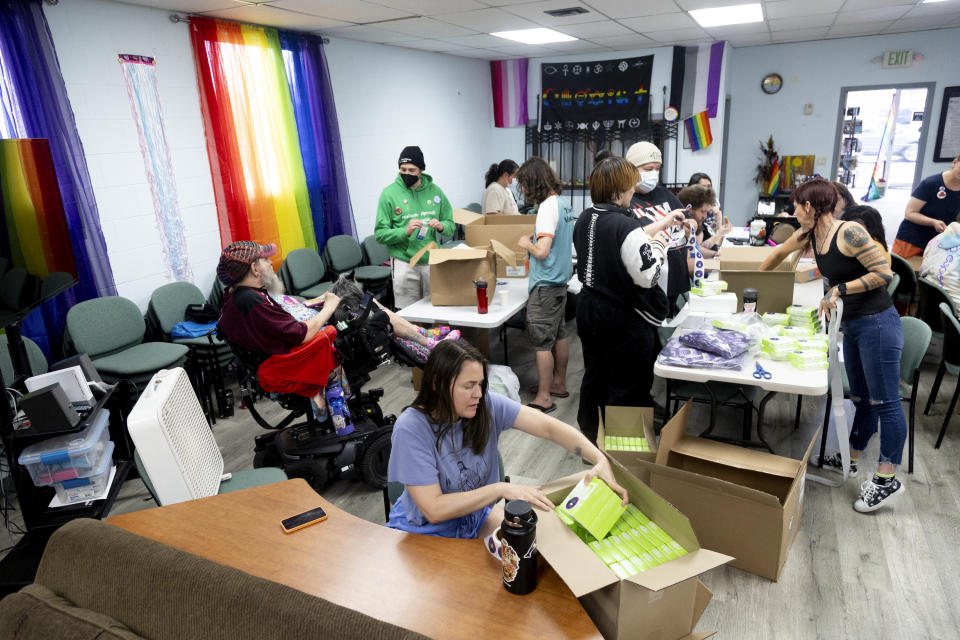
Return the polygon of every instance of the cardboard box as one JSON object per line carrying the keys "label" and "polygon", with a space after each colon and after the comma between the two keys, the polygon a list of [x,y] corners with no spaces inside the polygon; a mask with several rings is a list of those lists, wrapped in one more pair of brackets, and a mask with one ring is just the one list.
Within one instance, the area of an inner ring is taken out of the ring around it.
{"label": "cardboard box", "polygon": [[652,489],[688,517],[701,544],[736,558],[730,565],[775,581],[780,577],[790,547],[800,527],[805,486],[806,464],[817,437],[815,433],[801,461],[686,434],[690,405],[689,401],[662,430],[655,464],[637,462],[650,472]]}
{"label": "cardboard box", "polygon": [[411,379],[414,391],[418,392],[421,390],[423,374],[423,368],[419,367],[412,367],[412,377]]}
{"label": "cardboard box", "polygon": [[522,215],[492,214],[482,215],[462,209],[454,209],[453,218],[456,223],[463,225],[465,236],[465,243],[472,247],[484,247],[489,245],[491,240],[496,240],[518,253],[523,253],[526,257],[526,252],[519,247],[518,241],[521,236],[532,236],[535,231],[535,225],[536,215]]}
{"label": "cardboard box", "polygon": [[496,240],[491,240],[484,248],[469,248],[438,249],[433,241],[425,246],[412,257],[409,263],[411,267],[417,264],[425,253],[429,251],[431,303],[435,306],[477,306],[477,297],[473,282],[482,279],[488,283],[487,295],[490,302],[494,299],[496,284],[497,262],[502,259],[508,265],[515,266],[515,253]]}
{"label": "cardboard box", "polygon": [[[605,406],[606,419],[601,411],[596,445],[610,457],[618,461],[633,475],[646,484],[650,484],[649,470],[637,466],[637,461],[655,462],[657,450],[654,429],[654,412],[653,407],[633,407]],[[621,451],[606,451],[604,437],[608,436],[627,436],[644,437],[651,451],[647,452]]]}
{"label": "cardboard box", "polygon": [[797,264],[796,271],[795,281],[799,283],[805,283],[822,277],[822,275],[817,267],[815,260],[799,260]]}
{"label": "cardboard box", "polygon": [[515,266],[511,266],[503,260],[497,260],[497,278],[523,278],[528,277],[529,273],[527,260],[529,255],[524,251],[517,251],[515,254]]}
{"label": "cardboard box", "polygon": [[[687,550],[687,554],[623,580],[619,579],[587,545],[552,512],[538,514],[537,546],[540,553],[572,591],[607,640],[658,640],[699,639],[709,637],[713,632],[692,633],[713,594],[696,577],[731,560],[728,556],[701,548],[689,521],[671,505],[631,474],[618,462],[608,456],[616,479],[629,493],[631,502]],[[583,473],[548,483],[543,490],[555,504],[564,499]]]}
{"label": "cardboard box", "polygon": [[760,264],[773,251],[773,247],[738,247],[723,247],[720,257],[720,279],[728,282],[728,291],[737,294],[737,309],[742,310],[742,290],[751,287],[758,290],[757,312],[783,312],[793,301],[793,291],[796,267],[799,256],[799,251],[784,260],[776,269],[769,271],[758,271]]}

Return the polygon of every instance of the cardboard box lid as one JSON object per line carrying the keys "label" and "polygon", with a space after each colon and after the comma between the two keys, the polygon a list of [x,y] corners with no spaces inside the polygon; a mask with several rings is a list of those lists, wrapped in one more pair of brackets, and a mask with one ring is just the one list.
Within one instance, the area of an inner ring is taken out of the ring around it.
{"label": "cardboard box lid", "polygon": [[516,266],[516,253],[497,240],[491,239],[489,248],[462,248],[442,249],[438,248],[434,242],[430,242],[419,250],[408,263],[411,267],[415,266],[426,252],[430,251],[428,265],[435,265],[453,261],[463,261],[487,258],[491,250],[511,266]]}
{"label": "cardboard box lid", "polygon": [[710,570],[731,561],[733,557],[704,549],[699,549],[689,552],[685,555],[632,576],[626,579],[628,581],[653,591],[659,591],[672,585]]}
{"label": "cardboard box lid", "polygon": [[412,268],[418,263],[424,254],[428,251],[432,249],[437,249],[437,245],[433,240],[424,246],[412,256],[408,264]]}
{"label": "cardboard box lid", "polygon": [[[738,270],[757,271],[760,265],[775,249],[771,247],[729,246],[723,248],[719,257],[720,270],[734,271]],[[794,271],[801,252],[797,251],[790,255],[779,265],[771,271]]]}
{"label": "cardboard box lid", "polygon": [[482,214],[477,213],[464,209],[457,208],[452,211],[452,216],[455,223],[463,225],[469,224],[479,219],[484,218]]}

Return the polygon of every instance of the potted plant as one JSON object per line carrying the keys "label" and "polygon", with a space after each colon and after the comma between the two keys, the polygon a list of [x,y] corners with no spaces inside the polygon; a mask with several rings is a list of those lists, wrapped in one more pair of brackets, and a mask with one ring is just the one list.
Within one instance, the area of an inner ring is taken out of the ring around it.
{"label": "potted plant", "polygon": [[771,133],[766,144],[760,142],[761,161],[757,166],[754,180],[760,187],[761,194],[772,196],[776,195],[779,190],[780,175],[778,159],[779,160],[778,152],[774,146],[774,141]]}

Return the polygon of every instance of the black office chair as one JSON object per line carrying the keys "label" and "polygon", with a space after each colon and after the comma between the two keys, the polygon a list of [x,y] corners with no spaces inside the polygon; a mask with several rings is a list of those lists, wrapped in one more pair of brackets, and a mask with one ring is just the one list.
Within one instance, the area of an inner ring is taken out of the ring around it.
{"label": "black office chair", "polygon": [[907,303],[905,315],[911,315],[911,308],[916,299],[917,283],[917,275],[912,266],[905,259],[898,255],[891,253],[891,268],[894,273],[900,276],[900,282],[892,296],[895,303]]}
{"label": "black office chair", "polygon": [[940,304],[946,304],[953,316],[957,318],[957,309],[951,296],[938,284],[932,280],[920,277],[918,281],[919,291],[919,298],[917,316],[929,326],[936,337],[942,339],[944,331],[940,311]]}
{"label": "black office chair", "polygon": [[[937,374],[924,411],[924,415],[928,415],[930,407],[936,400],[944,374],[948,372],[955,377],[960,375],[960,323],[950,307],[945,303],[941,303],[939,307],[943,331],[943,339],[942,358],[938,368]],[[960,396],[960,379],[958,379],[940,431],[934,448],[939,449],[941,445]]]}

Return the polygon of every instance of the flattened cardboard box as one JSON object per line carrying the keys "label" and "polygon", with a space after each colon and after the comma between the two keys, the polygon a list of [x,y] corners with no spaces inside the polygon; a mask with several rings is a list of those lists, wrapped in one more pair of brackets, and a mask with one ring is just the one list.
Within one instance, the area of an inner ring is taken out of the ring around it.
{"label": "flattened cardboard box", "polygon": [[786,561],[789,549],[800,527],[805,486],[806,465],[817,437],[815,433],[801,461],[685,434],[691,405],[689,401],[662,429],[655,464],[639,461],[638,465],[649,471],[653,489],[688,517],[701,543],[736,558],[731,566],[777,581]]}
{"label": "flattened cardboard box", "polygon": [[[636,461],[654,462],[657,450],[654,429],[654,411],[652,407],[633,407],[607,406],[600,414],[597,441],[596,445],[610,457],[618,461],[633,475],[649,486],[650,478],[648,469],[637,466]],[[605,436],[643,437],[652,451],[646,452],[622,451],[607,451],[605,447]],[[606,415],[604,420],[604,410]]]}
{"label": "flattened cardboard box", "polygon": [[[713,632],[692,632],[713,595],[696,576],[732,560],[729,556],[701,548],[687,518],[637,478],[633,476],[616,460],[605,454],[610,461],[615,478],[629,493],[630,501],[689,552],[685,555],[621,581],[553,511],[538,514],[537,549],[579,600],[606,640],[691,640],[709,637]],[[554,481],[542,488],[554,505],[562,500],[584,474],[580,473]]]}
{"label": "flattened cardboard box", "polygon": [[527,252],[519,247],[520,236],[532,236],[535,231],[535,215],[522,215],[492,214],[482,215],[462,209],[454,209],[453,220],[464,227],[465,243],[472,247],[484,247],[489,245],[491,240],[496,240],[517,253],[517,266],[509,270],[498,265],[498,277],[526,277],[526,270],[519,268],[525,265]]}
{"label": "flattened cardboard box", "polygon": [[491,240],[488,244],[490,248],[466,248],[440,249],[432,242],[423,247],[411,259],[409,263],[411,267],[417,264],[425,253],[429,251],[431,303],[435,306],[472,306],[476,309],[477,297],[473,282],[482,279],[488,283],[487,291],[488,301],[492,301],[496,290],[497,261],[502,260],[509,265],[515,265],[515,253],[496,240]]}
{"label": "flattened cardboard box", "polygon": [[773,251],[773,247],[743,247],[732,246],[724,247],[720,255],[720,279],[728,282],[728,291],[737,294],[737,309],[743,309],[742,291],[746,288],[753,288],[758,290],[757,312],[782,312],[793,303],[793,291],[796,274],[796,267],[800,252],[796,252],[771,271],[759,271],[760,264]]}

